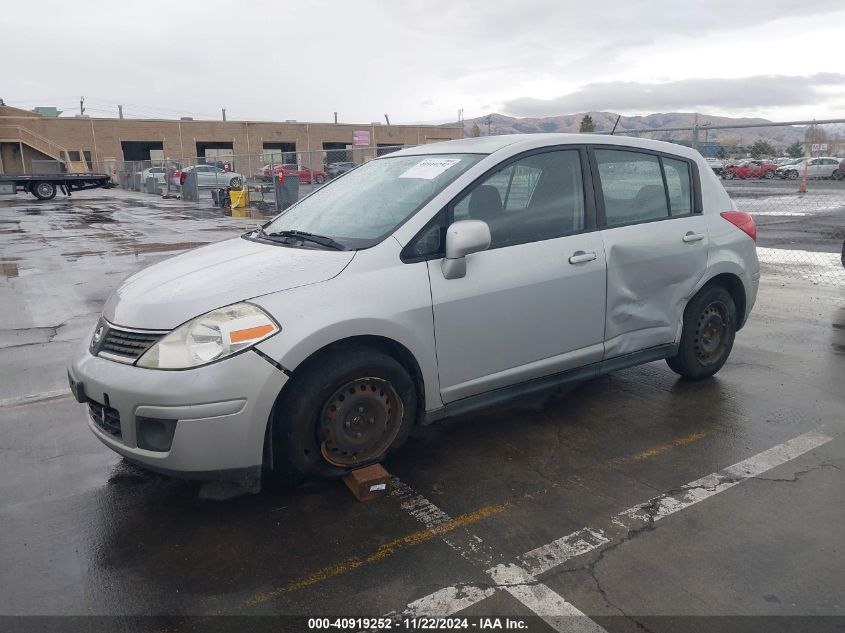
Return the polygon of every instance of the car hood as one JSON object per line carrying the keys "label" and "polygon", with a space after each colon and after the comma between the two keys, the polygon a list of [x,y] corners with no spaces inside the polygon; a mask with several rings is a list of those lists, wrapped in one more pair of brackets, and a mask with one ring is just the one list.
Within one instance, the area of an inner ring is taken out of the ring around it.
{"label": "car hood", "polygon": [[356,251],[329,251],[287,247],[256,242],[241,238],[235,238],[195,249],[153,265],[128,278],[111,294],[104,307],[103,316],[112,324],[139,329],[171,329],[190,319],[217,308],[258,296],[324,281],[337,276],[354,257]]}

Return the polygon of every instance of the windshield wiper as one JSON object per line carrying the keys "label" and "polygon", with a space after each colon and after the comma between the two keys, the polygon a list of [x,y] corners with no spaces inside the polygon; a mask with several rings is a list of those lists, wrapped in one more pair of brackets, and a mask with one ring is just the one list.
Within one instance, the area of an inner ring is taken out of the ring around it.
{"label": "windshield wiper", "polygon": [[326,236],[318,235],[307,232],[295,230],[285,230],[268,233],[261,228],[259,232],[260,235],[267,238],[279,237],[286,238],[292,238],[311,242],[337,250],[347,250],[344,245]]}

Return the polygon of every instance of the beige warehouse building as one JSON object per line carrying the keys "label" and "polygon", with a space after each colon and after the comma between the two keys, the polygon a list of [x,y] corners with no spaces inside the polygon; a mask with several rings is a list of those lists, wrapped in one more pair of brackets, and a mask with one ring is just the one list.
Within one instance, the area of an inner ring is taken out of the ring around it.
{"label": "beige warehouse building", "polygon": [[388,147],[423,144],[461,138],[461,126],[306,123],[294,122],[129,119],[45,116],[35,112],[0,105],[0,173],[11,174],[33,173],[52,163],[70,171],[102,171],[125,161],[152,161],[169,159],[188,164],[198,159],[233,160],[236,169],[256,169],[269,159],[296,162],[313,169],[322,169],[326,162],[349,160],[360,161],[386,151]]}

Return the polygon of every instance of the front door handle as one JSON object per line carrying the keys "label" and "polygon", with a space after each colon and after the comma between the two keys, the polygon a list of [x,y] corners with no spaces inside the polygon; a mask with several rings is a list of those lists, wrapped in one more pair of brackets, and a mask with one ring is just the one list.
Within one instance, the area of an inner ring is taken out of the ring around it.
{"label": "front door handle", "polygon": [[574,253],[570,256],[568,260],[570,264],[576,264],[583,263],[595,260],[597,257],[595,252],[585,252],[579,250]]}
{"label": "front door handle", "polygon": [[696,242],[703,240],[705,236],[703,234],[699,234],[692,231],[688,231],[682,238],[685,243],[689,243]]}

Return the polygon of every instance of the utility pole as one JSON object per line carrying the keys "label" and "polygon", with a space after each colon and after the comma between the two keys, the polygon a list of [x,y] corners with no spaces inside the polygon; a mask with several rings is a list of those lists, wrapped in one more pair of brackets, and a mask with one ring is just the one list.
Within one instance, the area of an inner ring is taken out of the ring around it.
{"label": "utility pole", "polygon": [[83,96],[81,97],[80,98],[80,116],[84,116],[85,109],[84,106],[84,96]]}
{"label": "utility pole", "polygon": [[387,126],[390,126],[390,121],[388,115],[389,114],[384,114],[384,116]]}
{"label": "utility pole", "polygon": [[335,110],[334,115],[334,124],[337,124],[338,122],[337,110],[336,112]]}
{"label": "utility pole", "polygon": [[225,123],[226,119],[227,121],[226,116],[226,108],[222,108],[222,119]]}
{"label": "utility pole", "polygon": [[123,109],[122,105],[118,105],[118,107],[119,119],[123,119]]}
{"label": "utility pole", "polygon": [[691,147],[697,150],[699,143],[699,132],[698,113],[695,113],[694,118],[694,124],[692,134]]}
{"label": "utility pole", "polygon": [[488,136],[491,136],[492,115],[487,115],[485,121],[487,125],[488,129]]}

